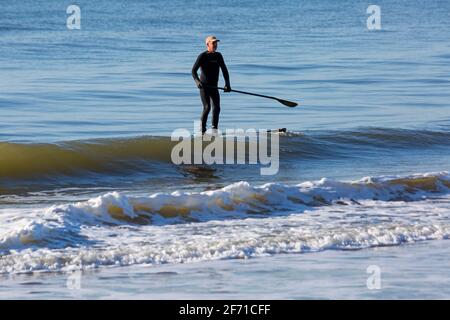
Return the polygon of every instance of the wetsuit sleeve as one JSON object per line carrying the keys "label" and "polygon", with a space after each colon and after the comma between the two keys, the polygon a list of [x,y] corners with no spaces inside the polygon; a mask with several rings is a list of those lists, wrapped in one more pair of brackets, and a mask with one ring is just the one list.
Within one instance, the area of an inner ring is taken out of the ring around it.
{"label": "wetsuit sleeve", "polygon": [[220,53],[220,67],[222,71],[223,77],[224,77],[225,83],[229,88],[230,86],[230,82],[228,70],[225,63],[222,55]]}
{"label": "wetsuit sleeve", "polygon": [[200,79],[197,72],[198,72],[199,67],[200,68],[203,57],[203,53],[201,53],[198,57],[192,68],[192,75],[194,79],[196,82],[200,82]]}

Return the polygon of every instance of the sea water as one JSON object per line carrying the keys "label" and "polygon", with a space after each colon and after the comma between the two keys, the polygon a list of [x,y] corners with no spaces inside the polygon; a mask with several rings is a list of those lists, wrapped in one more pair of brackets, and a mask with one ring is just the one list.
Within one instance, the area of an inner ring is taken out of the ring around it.
{"label": "sea water", "polygon": [[[343,298],[448,297],[448,290],[431,288],[445,281],[448,260],[450,168],[450,47],[448,26],[450,7],[447,1],[377,1],[381,11],[381,30],[367,29],[368,3],[361,1],[102,1],[77,1],[81,11],[81,30],[68,30],[66,4],[53,1],[12,2],[2,5],[0,26],[0,248],[1,297],[29,298],[86,297],[150,298],[204,297],[216,284],[217,297],[310,298]],[[191,131],[201,112],[200,99],[190,69],[209,34],[215,34],[230,73],[232,88],[275,96],[300,103],[297,108],[287,108],[276,101],[223,92],[220,128],[289,129],[280,136],[280,168],[277,175],[261,177],[259,165],[176,166],[170,159],[172,131],[183,127]],[[146,284],[133,280],[136,275],[151,278],[158,273],[159,284],[151,292]],[[381,287],[374,290],[365,282],[373,275],[370,270],[380,271]],[[81,271],[81,289],[72,292],[66,280]],[[289,284],[301,275],[308,280],[306,288]],[[234,281],[217,283],[217,272]],[[130,285],[113,286],[124,276]],[[36,288],[23,285],[41,282]],[[392,266],[401,266],[401,274]]]}

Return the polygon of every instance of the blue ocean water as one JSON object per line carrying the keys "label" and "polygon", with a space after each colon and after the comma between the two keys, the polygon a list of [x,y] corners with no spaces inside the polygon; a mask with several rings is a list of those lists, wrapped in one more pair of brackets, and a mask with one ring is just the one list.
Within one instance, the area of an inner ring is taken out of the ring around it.
{"label": "blue ocean water", "polygon": [[197,91],[189,71],[198,54],[204,50],[203,38],[209,34],[216,34],[222,41],[219,46],[231,73],[232,86],[236,89],[264,93],[300,102],[301,108],[286,109],[272,101],[234,94],[222,95],[222,128],[239,127],[286,127],[292,130],[332,130],[367,126],[405,128],[449,129],[449,32],[447,25],[450,13],[448,1],[380,1],[382,30],[370,31],[366,26],[368,4],[364,1],[227,1],[77,1],[81,11],[81,30],[67,30],[66,23],[68,2],[42,1],[9,2],[2,5],[0,55],[2,68],[0,106],[2,111],[1,124],[1,140],[6,141],[57,141],[105,137],[148,135],[168,135],[176,128],[192,128],[192,121],[198,120],[201,107]]}
{"label": "blue ocean water", "polygon": [[[2,3],[0,27],[0,274],[73,270],[142,264],[174,264],[222,259],[265,257],[270,255],[367,248],[449,238],[448,197],[450,186],[450,30],[450,3],[446,1],[314,1],[180,1],[76,1],[81,10],[81,30],[69,30],[66,25],[68,1],[27,1]],[[231,93],[222,94],[220,128],[287,128],[289,133],[280,136],[280,172],[274,176],[260,176],[258,166],[177,167],[168,160],[170,149],[169,136],[177,127],[193,131],[202,107],[190,70],[198,54],[205,50],[204,38],[212,33],[222,40],[218,46],[229,68],[232,88],[275,96],[300,103],[297,108],[287,108],[275,101]],[[381,6],[381,30],[367,30],[368,5]]]}

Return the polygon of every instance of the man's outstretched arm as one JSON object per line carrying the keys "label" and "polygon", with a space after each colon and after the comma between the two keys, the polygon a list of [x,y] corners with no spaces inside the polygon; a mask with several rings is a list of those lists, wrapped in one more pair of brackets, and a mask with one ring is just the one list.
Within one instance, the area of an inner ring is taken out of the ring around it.
{"label": "man's outstretched arm", "polygon": [[229,77],[229,73],[225,63],[222,55],[220,55],[220,67],[222,71],[223,76],[225,81],[225,92],[227,92],[231,90],[230,80]]}

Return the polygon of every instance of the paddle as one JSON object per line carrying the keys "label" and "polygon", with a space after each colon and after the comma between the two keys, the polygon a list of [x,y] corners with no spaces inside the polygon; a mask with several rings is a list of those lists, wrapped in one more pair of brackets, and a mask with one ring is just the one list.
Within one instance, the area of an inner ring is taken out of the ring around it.
{"label": "paddle", "polygon": [[[270,96],[253,93],[242,91],[232,89],[229,91],[234,92],[244,94],[261,97],[271,99],[276,100],[282,104],[289,107],[295,107],[299,104],[294,102],[285,100]],[[208,87],[216,89],[225,90],[223,87],[208,86]]]}

